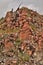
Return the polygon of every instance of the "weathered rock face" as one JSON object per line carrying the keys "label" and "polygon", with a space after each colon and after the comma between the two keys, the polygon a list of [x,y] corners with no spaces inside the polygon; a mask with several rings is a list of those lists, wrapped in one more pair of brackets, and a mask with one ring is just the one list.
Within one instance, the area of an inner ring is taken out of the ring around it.
{"label": "weathered rock face", "polygon": [[6,18],[2,18],[0,21],[0,65],[43,65],[43,16],[34,11],[31,10],[25,7],[23,7],[18,10],[14,12],[12,11],[7,12],[6,16],[4,17]]}

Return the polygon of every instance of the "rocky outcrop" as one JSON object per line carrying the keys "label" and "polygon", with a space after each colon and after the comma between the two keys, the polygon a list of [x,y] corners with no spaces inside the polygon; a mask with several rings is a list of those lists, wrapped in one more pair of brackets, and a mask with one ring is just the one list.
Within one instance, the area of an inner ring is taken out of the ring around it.
{"label": "rocky outcrop", "polygon": [[1,64],[6,65],[43,65],[43,16],[42,16],[35,11],[29,9],[25,7],[23,7],[19,9],[13,12],[14,11],[8,11],[5,17],[6,18],[1,19],[0,22],[0,64],[3,65]]}

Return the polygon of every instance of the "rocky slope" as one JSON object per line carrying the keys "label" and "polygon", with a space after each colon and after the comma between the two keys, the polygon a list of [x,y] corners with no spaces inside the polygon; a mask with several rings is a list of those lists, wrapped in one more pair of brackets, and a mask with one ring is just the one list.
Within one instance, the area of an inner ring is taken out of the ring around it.
{"label": "rocky slope", "polygon": [[5,18],[1,18],[0,21],[0,65],[43,65],[43,15],[38,14],[37,12],[29,9],[25,7],[20,8],[19,10],[19,8],[15,11],[14,12],[12,8],[12,11],[8,11],[6,14]]}

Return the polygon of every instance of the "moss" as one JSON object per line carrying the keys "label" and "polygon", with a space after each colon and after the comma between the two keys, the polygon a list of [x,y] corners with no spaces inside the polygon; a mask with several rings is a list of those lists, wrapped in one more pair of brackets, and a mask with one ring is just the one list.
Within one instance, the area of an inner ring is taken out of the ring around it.
{"label": "moss", "polygon": [[29,61],[29,55],[26,53],[21,53],[19,52],[18,56],[20,56],[18,57],[24,61]]}
{"label": "moss", "polygon": [[35,25],[31,24],[31,28],[32,28],[34,32],[36,29]]}
{"label": "moss", "polygon": [[4,20],[3,16],[0,20],[0,24],[3,24]]}
{"label": "moss", "polygon": [[10,33],[19,32],[20,28],[17,29],[17,28],[13,29],[8,29],[4,30],[0,29],[0,33],[5,33],[3,34]]}
{"label": "moss", "polygon": [[15,42],[16,46],[19,46],[21,43],[21,41],[18,37]]}
{"label": "moss", "polygon": [[23,60],[25,61],[29,61],[29,55],[26,53],[24,53],[23,56]]}

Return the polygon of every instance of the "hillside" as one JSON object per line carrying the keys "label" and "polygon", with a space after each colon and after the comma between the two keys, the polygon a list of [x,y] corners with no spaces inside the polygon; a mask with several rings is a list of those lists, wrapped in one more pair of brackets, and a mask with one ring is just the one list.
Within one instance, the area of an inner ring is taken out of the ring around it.
{"label": "hillside", "polygon": [[5,17],[3,19],[3,16],[0,20],[0,65],[43,65],[43,15],[41,15],[35,11],[29,9],[25,7],[21,7],[23,8],[19,8],[15,11],[14,12],[12,8],[12,10],[7,12]]}

